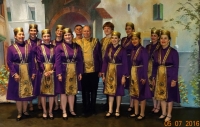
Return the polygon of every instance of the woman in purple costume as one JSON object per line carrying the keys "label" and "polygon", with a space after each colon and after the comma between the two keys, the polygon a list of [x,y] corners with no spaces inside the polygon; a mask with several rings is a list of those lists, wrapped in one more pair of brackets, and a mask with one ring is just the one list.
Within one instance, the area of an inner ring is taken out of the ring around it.
{"label": "woman in purple costume", "polygon": [[[133,49],[131,53],[131,66],[132,64],[131,70],[130,81],[130,85],[129,89],[130,95],[134,100],[134,114],[130,115],[131,118],[136,118],[136,120],[143,120],[145,117],[145,113],[146,99],[152,98],[151,97],[151,95],[149,86],[147,73],[148,67],[148,54],[146,49],[141,45],[141,41],[140,32],[133,32],[132,35],[132,41]],[[140,104],[140,114],[139,111],[139,102]]]}
{"label": "woman in purple costume", "polygon": [[[131,62],[130,55],[133,48],[133,46],[131,42],[132,38],[132,32],[136,31],[135,30],[134,24],[131,22],[127,22],[125,26],[125,30],[127,34],[127,37],[123,37],[121,41],[121,43],[122,47],[126,49],[127,55],[128,65],[128,69],[130,72],[131,68]],[[131,112],[133,110],[134,102],[133,104],[133,100],[130,96],[130,104],[128,109],[126,110],[129,112]],[[129,89],[129,83],[130,85],[129,80],[130,79],[127,79],[126,82],[125,89]]]}
{"label": "woman in purple costume", "polygon": [[[153,97],[154,95],[154,91],[155,87],[152,85],[151,74],[152,76],[153,62],[153,53],[160,48],[160,44],[159,40],[160,34],[160,30],[158,29],[153,28],[152,30],[151,28],[151,43],[146,46],[146,48],[148,52],[149,56],[148,69],[148,77],[150,88],[152,95]],[[152,110],[150,111],[155,114],[159,113],[160,109],[160,101],[155,99],[156,98],[152,97],[153,101],[153,106],[154,106]]]}
{"label": "woman in purple costume", "polygon": [[46,120],[47,118],[46,99],[48,96],[49,106],[49,112],[48,110],[49,117],[52,121],[54,118],[52,111],[55,94],[55,81],[54,83],[55,77],[54,69],[55,57],[55,46],[51,44],[51,33],[49,29],[45,29],[43,30],[42,31],[42,44],[37,47],[37,59],[40,75],[40,77],[38,77],[40,82],[37,84],[39,89],[36,90],[40,91],[37,93],[40,93],[41,100],[43,111],[43,119]]}
{"label": "woman in purple costume", "polygon": [[[29,24],[29,40],[28,38],[25,42],[31,45],[32,49],[33,53],[34,51],[35,64],[37,64],[36,60],[37,50],[37,46],[40,45],[42,40],[38,38],[37,39],[38,29],[38,25],[36,24]],[[35,69],[36,73],[34,74],[36,74],[32,83],[33,83],[33,88],[34,96],[37,97],[38,95],[38,109],[42,109],[41,104],[41,100],[39,94],[41,94],[36,92],[38,88],[37,87],[38,85],[37,84],[41,81],[37,80],[40,78],[37,76],[41,76],[39,74],[38,66],[37,65],[33,65],[37,68],[35,68],[36,70]],[[34,111],[32,101],[29,101],[29,111]]]}
{"label": "woman in purple costume", "polygon": [[171,39],[170,32],[166,30],[162,30],[161,33],[160,40],[161,48],[154,53],[153,58],[154,56],[153,70],[152,75],[153,83],[155,86],[155,91],[154,95],[155,99],[160,100],[161,102],[162,115],[158,118],[160,119],[164,119],[165,122],[170,121],[172,116],[171,114],[173,106],[173,102],[181,103],[180,102],[180,97],[178,85],[178,75],[179,61],[179,57],[178,53],[175,49],[170,46],[170,41]]}
{"label": "woman in purple costume", "polygon": [[[7,100],[15,100],[18,112],[18,115],[16,119],[18,121],[20,121],[22,117],[22,112],[24,116],[28,117],[29,115],[27,111],[28,100],[29,101],[31,101],[33,98],[33,88],[31,80],[29,80],[30,77],[34,78],[33,74],[31,77],[32,69],[32,62],[33,58],[32,57],[33,53],[31,50],[31,46],[25,43],[24,38],[24,33],[23,28],[19,27],[14,29],[15,43],[8,47],[7,62],[8,66],[10,70],[9,80],[7,94]],[[25,93],[28,92],[28,94],[27,96],[23,96],[20,94],[24,91],[19,91],[20,88],[21,90],[21,85],[20,85],[23,80],[25,80],[26,80],[26,84],[23,84],[30,87],[27,87],[23,90],[26,90]],[[28,63],[26,72],[28,72],[26,78],[24,77],[20,77],[21,72],[23,72],[24,71],[20,69],[20,66],[24,64],[24,65]]]}
{"label": "woman in purple costume", "polygon": [[[75,112],[74,111],[74,102],[75,96],[78,90],[78,86],[79,83],[82,78],[83,68],[83,59],[81,49],[79,45],[77,44],[72,42],[73,40],[73,36],[72,32],[70,28],[65,28],[63,31],[64,38],[64,42],[61,44],[57,46],[55,54],[56,56],[56,75],[58,79],[60,82],[56,87],[56,93],[61,94],[61,105],[63,113],[63,119],[65,120],[69,119],[68,118],[66,110],[66,105],[68,101],[69,104],[69,109],[71,116],[75,117],[77,116]],[[67,67],[70,67],[70,65],[75,65],[73,69]],[[70,75],[73,73],[73,76]],[[74,90],[74,88],[77,88],[77,89]],[[72,91],[68,91],[68,90],[72,90]],[[74,92],[75,91],[75,93],[70,93],[73,92]],[[70,89],[67,88],[69,88],[70,86]]]}
{"label": "woman in purple costume", "polygon": [[120,39],[120,35],[122,35],[118,32],[114,31],[112,34],[111,39],[112,45],[108,48],[107,49],[104,57],[102,69],[102,80],[104,81],[105,85],[104,90],[104,94],[110,95],[109,96],[109,111],[106,113],[105,118],[108,118],[112,116],[113,112],[113,108],[114,96],[116,96],[116,103],[115,118],[119,118],[120,116],[120,107],[122,96],[124,96],[124,88],[126,80],[126,78],[128,75],[128,70],[127,66],[128,66],[127,60],[127,56],[126,51],[124,48],[119,45]]}
{"label": "woman in purple costume", "polygon": [[[56,36],[54,40],[52,42],[53,45],[57,47],[58,45],[62,44],[63,40],[63,29],[66,28],[62,25],[57,25],[56,27],[55,36]],[[60,107],[61,110],[63,108],[60,106],[59,105],[58,98],[59,100],[58,96],[60,95],[56,95],[55,98],[55,104],[54,111],[58,111]],[[59,84],[60,83],[56,77],[55,83],[56,81],[56,84]],[[61,106],[61,102],[60,100],[60,104]]]}

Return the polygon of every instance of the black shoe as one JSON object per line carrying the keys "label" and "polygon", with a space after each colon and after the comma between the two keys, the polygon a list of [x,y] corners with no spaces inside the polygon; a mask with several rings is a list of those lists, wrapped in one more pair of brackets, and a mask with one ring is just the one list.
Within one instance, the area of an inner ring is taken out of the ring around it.
{"label": "black shoe", "polygon": [[112,117],[113,113],[107,112],[105,116],[103,117],[108,118]]}
{"label": "black shoe", "polygon": [[[68,120],[68,116],[64,117],[65,116],[61,117],[64,119],[62,120]],[[62,113],[65,114],[67,113]]]}
{"label": "black shoe", "polygon": [[[78,117],[77,114],[76,115],[74,111],[70,111],[70,116],[75,118]],[[73,113],[75,114],[72,114]]]}
{"label": "black shoe", "polygon": [[22,115],[26,117],[26,118],[30,117],[30,113],[29,115],[27,111],[25,111],[25,113],[24,111]]}
{"label": "black shoe", "polygon": [[[120,118],[120,114],[119,112],[115,112],[115,117],[116,119]],[[117,115],[118,113],[119,115]]]}
{"label": "black shoe", "polygon": [[162,114],[158,119],[159,120],[164,120],[166,117],[167,116]]}
{"label": "black shoe", "polygon": [[[43,113],[43,116],[42,116],[44,120],[45,120],[49,119],[47,118],[47,113]],[[46,116],[46,117],[44,116],[45,114]]]}
{"label": "black shoe", "polygon": [[128,116],[130,117],[128,118],[135,118],[139,116],[139,114],[133,114]]}
{"label": "black shoe", "polygon": [[166,116],[164,122],[172,121],[171,120],[172,117],[171,116]]}
{"label": "black shoe", "polygon": [[134,120],[139,121],[146,119],[145,118],[145,116],[143,116],[139,115],[137,118],[137,119]]}
{"label": "black shoe", "polygon": [[[54,118],[53,114],[51,113],[49,113],[49,119],[53,120]],[[51,117],[51,115],[52,115],[52,116]]]}
{"label": "black shoe", "polygon": [[[19,113],[16,119],[16,121],[20,121],[22,119],[22,115],[20,114]],[[21,117],[18,117],[19,116]]]}

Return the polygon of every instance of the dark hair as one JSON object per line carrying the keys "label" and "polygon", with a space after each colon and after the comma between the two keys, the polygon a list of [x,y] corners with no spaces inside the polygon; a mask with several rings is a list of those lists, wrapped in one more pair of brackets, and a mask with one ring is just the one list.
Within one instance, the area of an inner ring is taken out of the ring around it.
{"label": "dark hair", "polygon": [[105,22],[102,28],[104,29],[104,27],[110,27],[112,31],[113,29],[114,31],[114,24],[110,22]]}
{"label": "dark hair", "polygon": [[81,26],[79,27],[83,28],[83,26],[79,24],[77,24],[76,26],[75,24],[74,30],[75,28]]}

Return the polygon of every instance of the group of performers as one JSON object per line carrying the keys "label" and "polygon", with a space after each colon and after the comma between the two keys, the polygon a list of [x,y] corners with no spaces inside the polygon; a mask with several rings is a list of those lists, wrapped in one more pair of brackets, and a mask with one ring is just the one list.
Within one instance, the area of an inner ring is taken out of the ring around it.
{"label": "group of performers", "polygon": [[[38,108],[43,108],[43,119],[54,119],[53,110],[54,100],[55,102],[55,110],[62,108],[62,118],[67,121],[68,117],[66,109],[68,102],[70,115],[77,116],[74,110],[75,95],[82,90],[83,116],[88,116],[91,114],[96,114],[96,101],[99,78],[102,78],[104,85],[103,93],[107,95],[108,111],[105,115],[105,119],[111,117],[120,118],[120,110],[121,100],[125,93],[125,89],[129,90],[130,102],[129,112],[135,112],[128,117],[138,120],[143,120],[145,116],[146,99],[153,98],[154,107],[152,110],[153,113],[158,113],[161,107],[162,113],[159,119],[166,121],[171,121],[173,102],[180,102],[180,98],[178,86],[178,73],[179,61],[178,52],[170,46],[171,35],[169,31],[165,30],[151,29],[151,43],[144,48],[141,44],[141,32],[135,32],[134,24],[128,21],[124,27],[128,37],[121,38],[121,33],[114,30],[114,25],[110,22],[106,22],[102,27],[106,36],[101,41],[91,36],[91,30],[90,26],[86,26],[76,25],[74,29],[76,35],[75,39],[72,30],[61,25],[57,25],[55,33],[56,37],[55,40],[51,40],[52,32],[48,29],[41,30],[41,39],[37,38],[38,30],[37,24],[29,24],[29,39],[25,41],[24,32],[23,28],[19,27],[14,29],[15,42],[8,48],[7,61],[10,72],[7,95],[7,100],[15,100],[18,112],[16,120],[20,122],[22,115],[29,117],[27,110],[29,100],[29,110],[33,111],[32,100],[38,96]],[[46,100],[47,96],[49,105],[48,112],[46,106]],[[116,109],[113,109],[113,104],[116,100]],[[59,104],[57,95],[60,95],[60,107]]]}

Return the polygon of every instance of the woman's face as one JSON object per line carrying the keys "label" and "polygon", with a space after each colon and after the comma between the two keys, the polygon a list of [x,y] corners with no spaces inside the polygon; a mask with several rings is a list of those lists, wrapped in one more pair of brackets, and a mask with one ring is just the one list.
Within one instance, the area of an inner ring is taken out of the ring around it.
{"label": "woman's face", "polygon": [[65,32],[64,37],[65,42],[72,42],[73,36],[71,33],[66,33]]}
{"label": "woman's face", "polygon": [[155,43],[159,40],[159,36],[156,34],[151,34],[151,40],[154,44]]}
{"label": "woman's face", "polygon": [[24,32],[18,32],[16,36],[15,34],[15,39],[19,42],[23,42],[25,37],[24,34]]}
{"label": "woman's face", "polygon": [[38,32],[36,31],[38,30],[33,28],[29,30],[29,34],[31,38],[35,38],[36,37]]}
{"label": "woman's face", "polygon": [[44,43],[49,44],[51,40],[51,35],[49,34],[43,34],[42,39]]}
{"label": "woman's face", "polygon": [[131,26],[126,26],[125,30],[128,36],[129,36],[133,33],[131,32],[134,32],[134,28],[133,30]]}
{"label": "woman's face", "polygon": [[112,36],[111,39],[112,44],[114,45],[118,45],[120,40],[121,39],[117,37],[119,36]]}
{"label": "woman's face", "polygon": [[62,37],[63,33],[63,30],[57,29],[55,33],[56,35],[56,37]]}
{"label": "woman's face", "polygon": [[134,36],[133,38],[132,36],[132,42],[133,46],[137,46],[140,42],[140,39],[139,38]]}
{"label": "woman's face", "polygon": [[169,45],[170,41],[169,37],[166,35],[161,35],[160,40],[160,42],[161,46],[166,47]]}

